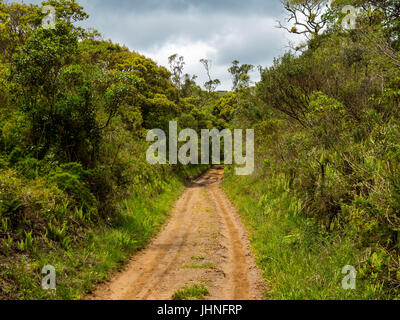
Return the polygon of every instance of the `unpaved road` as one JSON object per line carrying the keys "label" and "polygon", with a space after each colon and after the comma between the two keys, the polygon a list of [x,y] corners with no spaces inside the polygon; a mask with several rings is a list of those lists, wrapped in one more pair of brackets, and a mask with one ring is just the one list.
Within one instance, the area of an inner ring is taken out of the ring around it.
{"label": "unpaved road", "polygon": [[209,289],[210,295],[205,299],[214,300],[254,300],[261,299],[265,284],[251,254],[247,236],[239,217],[220,187],[224,172],[223,166],[216,166],[208,171],[188,187],[181,198],[176,204],[171,218],[157,238],[144,250],[134,257],[123,272],[119,273],[108,283],[101,286],[89,299],[102,300],[169,300],[176,291],[187,285],[198,284],[203,284]]}

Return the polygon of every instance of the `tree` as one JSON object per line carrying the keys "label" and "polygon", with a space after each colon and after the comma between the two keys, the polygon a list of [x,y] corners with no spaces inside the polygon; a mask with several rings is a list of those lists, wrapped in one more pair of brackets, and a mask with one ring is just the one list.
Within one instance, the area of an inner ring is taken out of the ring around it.
{"label": "tree", "polygon": [[245,88],[249,86],[250,84],[250,79],[249,72],[250,72],[254,69],[254,65],[246,64],[240,65],[240,62],[236,60],[232,61],[232,65],[228,70],[228,71],[231,75],[233,84],[233,90],[236,90]]}
{"label": "tree", "polygon": [[172,75],[172,80],[175,85],[180,89],[182,88],[182,77],[185,64],[184,57],[177,54],[175,54],[170,56],[168,60],[169,62],[170,68]]}
{"label": "tree", "polygon": [[373,8],[377,8],[385,15],[382,22],[386,35],[389,40],[392,47],[396,50],[400,50],[400,1],[396,0],[366,0],[362,1],[365,2]]}
{"label": "tree", "polygon": [[94,165],[100,139],[100,131],[96,116],[96,108],[93,90],[93,78],[98,78],[94,70],[87,72],[84,67],[76,63],[79,54],[78,45],[78,35],[66,21],[58,21],[54,30],[39,28],[33,31],[32,35],[21,49],[14,55],[11,70],[12,79],[16,89],[15,99],[19,104],[22,111],[27,117],[31,124],[31,148],[37,159],[43,159],[50,151],[58,160],[71,162],[78,161],[88,167]]}
{"label": "tree", "polygon": [[[38,5],[19,3],[7,3],[0,1],[0,53],[4,53],[7,59],[11,59],[12,54],[15,52],[15,48],[25,43],[34,30],[39,29],[42,25],[42,19],[46,16]],[[86,20],[89,16],[75,0],[49,0],[42,3],[43,6],[51,5],[55,9],[57,21],[61,20],[67,23],[69,27],[77,31],[80,39],[91,38],[98,35],[98,31],[88,32],[81,27],[75,27],[72,23]]]}
{"label": "tree", "polygon": [[193,92],[197,85],[196,84],[197,75],[192,75],[192,76],[186,73],[184,76],[184,79],[183,84],[181,90],[182,96],[185,98],[192,96],[194,92]]}
{"label": "tree", "polygon": [[0,53],[4,55],[6,59],[10,59],[16,47],[23,44],[27,39],[32,31],[40,26],[41,20],[41,14],[37,6],[17,3],[5,3],[0,0]]}
{"label": "tree", "polygon": [[314,37],[319,35],[328,22],[324,13],[328,6],[328,0],[281,0],[282,4],[289,15],[286,21],[292,24],[292,26],[285,26],[280,22],[278,20],[279,27],[284,29],[291,33],[302,35],[305,35],[309,40]]}
{"label": "tree", "polygon": [[216,90],[216,89],[221,83],[219,79],[212,80],[210,72],[211,74],[212,61],[207,59],[201,59],[200,61],[203,65],[206,71],[209,81],[205,82],[204,86],[208,92],[212,92]]}
{"label": "tree", "polygon": [[72,25],[74,22],[78,22],[83,21],[89,18],[89,15],[85,12],[83,7],[75,0],[47,0],[42,3],[43,6],[51,6],[55,8],[56,16],[57,20],[62,20],[67,22],[73,28],[77,31],[80,39],[84,39],[90,37],[88,38],[99,36],[98,30],[88,31],[81,27]]}
{"label": "tree", "polygon": [[85,20],[89,18],[89,15],[83,10],[83,6],[79,5],[75,0],[47,0],[42,3],[43,6],[49,5],[55,8],[57,19],[61,19],[69,23],[71,23]]}
{"label": "tree", "polygon": [[312,66],[309,64],[305,55],[297,58],[291,53],[287,53],[282,58],[274,60],[274,65],[269,68],[264,70],[261,81],[258,85],[258,90],[260,99],[273,108],[282,112],[294,119],[305,125],[306,121],[306,115],[309,109],[310,98],[313,92],[318,88]]}

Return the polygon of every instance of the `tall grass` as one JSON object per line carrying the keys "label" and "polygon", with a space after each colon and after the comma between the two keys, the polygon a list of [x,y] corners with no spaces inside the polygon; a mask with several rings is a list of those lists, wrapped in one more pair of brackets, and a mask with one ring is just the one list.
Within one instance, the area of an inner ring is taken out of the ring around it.
{"label": "tall grass", "polygon": [[316,227],[315,221],[301,216],[301,203],[294,193],[289,191],[288,184],[282,176],[270,177],[239,177],[227,174],[223,186],[229,196],[238,209],[250,233],[250,239],[259,266],[262,270],[263,276],[268,283],[269,289],[265,294],[266,299],[288,300],[357,299],[387,299],[391,298],[379,281],[371,278],[358,278],[356,282],[356,290],[343,290],[342,281],[345,276],[342,272],[343,267],[347,265],[353,265],[357,270],[359,261],[363,260],[364,251],[355,238],[341,234],[322,231]]}

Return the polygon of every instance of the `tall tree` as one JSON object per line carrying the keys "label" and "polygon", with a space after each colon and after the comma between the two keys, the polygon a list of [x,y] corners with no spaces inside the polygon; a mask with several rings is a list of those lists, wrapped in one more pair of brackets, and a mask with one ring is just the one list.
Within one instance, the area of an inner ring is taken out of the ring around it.
{"label": "tall tree", "polygon": [[200,61],[204,67],[206,71],[207,76],[209,80],[210,81],[205,82],[204,86],[208,92],[212,92],[216,90],[216,89],[221,83],[219,79],[212,79],[211,76],[212,61],[207,59],[201,59]]}
{"label": "tall tree", "polygon": [[303,35],[310,39],[320,34],[323,29],[327,25],[328,21],[324,13],[328,7],[329,4],[327,0],[281,0],[282,3],[285,9],[288,13],[288,17],[286,21],[291,26],[286,26],[278,21],[279,27],[284,29],[291,33]]}
{"label": "tall tree", "polygon": [[170,69],[172,74],[172,80],[175,85],[180,89],[182,88],[182,83],[183,79],[182,79],[184,67],[185,65],[184,57],[177,54],[174,54],[170,56],[168,60],[169,60]]}
{"label": "tall tree", "polygon": [[248,87],[250,84],[250,79],[249,72],[253,71],[254,67],[253,65],[248,64],[244,64],[240,65],[240,62],[236,60],[232,61],[232,65],[228,70],[228,71],[231,75],[233,84],[233,90],[236,90]]}

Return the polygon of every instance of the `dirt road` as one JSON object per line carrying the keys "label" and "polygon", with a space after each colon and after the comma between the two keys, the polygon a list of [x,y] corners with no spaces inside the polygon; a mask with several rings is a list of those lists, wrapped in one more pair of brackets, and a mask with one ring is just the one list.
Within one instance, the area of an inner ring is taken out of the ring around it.
{"label": "dirt road", "polygon": [[252,300],[261,299],[265,286],[251,254],[246,234],[239,217],[220,187],[224,172],[223,166],[216,166],[198,179],[194,181],[175,205],[173,214],[169,222],[155,240],[144,250],[133,258],[124,271],[116,275],[112,281],[101,286],[90,299],[121,300],[168,300],[178,290],[187,285],[198,284],[203,284],[209,289],[210,295],[205,299],[216,300]]}

